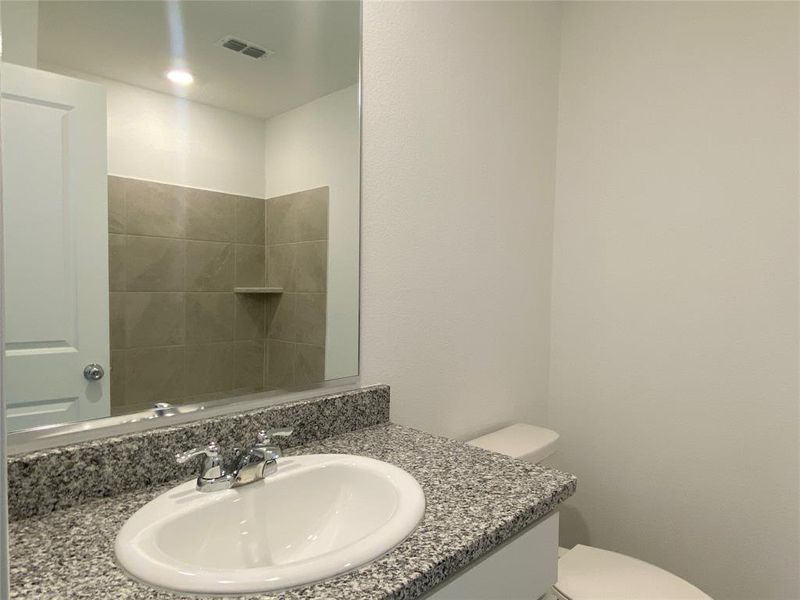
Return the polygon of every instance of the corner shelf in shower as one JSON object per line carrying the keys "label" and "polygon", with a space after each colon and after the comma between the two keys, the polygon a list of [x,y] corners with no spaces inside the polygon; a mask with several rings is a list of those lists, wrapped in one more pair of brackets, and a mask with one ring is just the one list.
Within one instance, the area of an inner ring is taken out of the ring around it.
{"label": "corner shelf in shower", "polygon": [[279,294],[283,293],[283,287],[234,287],[234,293],[243,294]]}

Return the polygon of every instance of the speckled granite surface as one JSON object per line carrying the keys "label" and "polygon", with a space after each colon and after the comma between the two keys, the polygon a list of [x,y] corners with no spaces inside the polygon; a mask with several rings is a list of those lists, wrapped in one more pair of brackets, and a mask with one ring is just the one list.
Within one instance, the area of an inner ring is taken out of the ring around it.
{"label": "speckled granite surface", "polygon": [[[427,506],[423,521],[414,533],[393,551],[361,569],[312,585],[271,595],[241,596],[247,598],[294,600],[407,600],[416,598],[546,514],[575,492],[576,480],[572,475],[522,462],[407,428],[387,423],[311,443],[286,453],[347,453],[368,456],[392,463],[412,473],[425,490]],[[170,486],[162,485],[105,499],[82,502],[80,506],[10,523],[11,598],[46,600],[66,599],[169,600],[191,597],[159,591],[129,579],[114,563],[113,544],[118,529],[133,512]]]}
{"label": "speckled granite surface", "polygon": [[290,448],[339,434],[389,422],[389,386],[377,385],[210,419],[47,450],[11,457],[8,462],[8,507],[10,520],[25,518],[84,504],[89,500],[147,488],[178,479],[188,480],[197,473],[195,464],[177,465],[173,459],[175,453],[206,444],[210,440],[217,440],[224,450],[252,445],[259,430],[268,427],[294,427],[294,435],[281,441],[283,448]]}

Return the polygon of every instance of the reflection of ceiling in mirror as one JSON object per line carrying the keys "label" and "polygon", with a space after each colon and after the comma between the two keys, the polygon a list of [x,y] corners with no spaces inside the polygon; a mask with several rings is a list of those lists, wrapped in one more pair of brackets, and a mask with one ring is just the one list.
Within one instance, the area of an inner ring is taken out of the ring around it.
{"label": "reflection of ceiling in mirror", "polygon": [[[357,82],[360,35],[359,3],[355,1],[193,1],[173,2],[151,1],[42,1],[39,10],[39,60],[42,65],[51,65],[88,73],[238,112],[265,118],[285,111]],[[230,35],[274,53],[258,60],[222,47],[219,42]],[[183,67],[193,73],[196,82],[186,87],[177,87],[165,77],[167,71]]]}

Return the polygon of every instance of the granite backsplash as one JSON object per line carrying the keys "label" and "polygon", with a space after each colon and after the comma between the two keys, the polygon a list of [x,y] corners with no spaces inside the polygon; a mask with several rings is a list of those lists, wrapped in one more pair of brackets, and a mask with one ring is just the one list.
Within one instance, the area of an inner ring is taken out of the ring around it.
{"label": "granite backsplash", "polygon": [[282,440],[282,446],[289,448],[308,444],[325,438],[389,422],[389,386],[377,385],[193,422],[45,450],[11,457],[8,462],[8,507],[10,520],[29,518],[80,505],[88,500],[114,496],[173,481],[190,479],[198,470],[195,463],[178,465],[173,458],[176,453],[216,440],[225,450],[250,445],[255,441],[258,430],[270,427],[293,427],[293,435]]}

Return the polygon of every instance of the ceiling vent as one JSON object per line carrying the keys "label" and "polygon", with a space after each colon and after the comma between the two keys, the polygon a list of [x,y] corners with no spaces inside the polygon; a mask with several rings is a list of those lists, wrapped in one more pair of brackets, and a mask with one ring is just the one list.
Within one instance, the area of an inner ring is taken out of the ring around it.
{"label": "ceiling vent", "polygon": [[262,57],[266,54],[266,50],[253,46],[248,46],[242,50],[241,53],[247,56],[258,59]]}
{"label": "ceiling vent", "polygon": [[259,59],[267,57],[275,53],[274,52],[263,48],[237,37],[231,36],[227,36],[218,42],[218,45],[228,50],[255,59]]}

